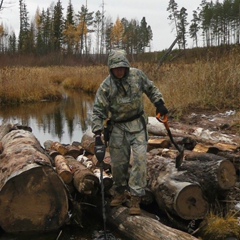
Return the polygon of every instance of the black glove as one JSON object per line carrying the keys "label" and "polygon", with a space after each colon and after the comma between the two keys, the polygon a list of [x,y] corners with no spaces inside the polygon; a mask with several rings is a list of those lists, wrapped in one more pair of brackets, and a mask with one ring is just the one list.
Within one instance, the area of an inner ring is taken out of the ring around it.
{"label": "black glove", "polygon": [[156,111],[156,115],[159,114],[162,116],[166,115],[168,113],[168,109],[166,108],[162,99],[159,100],[159,101],[155,103]]}
{"label": "black glove", "polygon": [[99,131],[95,131],[94,134],[96,136],[101,136],[101,130],[97,130]]}
{"label": "black glove", "polygon": [[102,141],[101,134],[95,134],[95,146],[99,146],[104,145]]}

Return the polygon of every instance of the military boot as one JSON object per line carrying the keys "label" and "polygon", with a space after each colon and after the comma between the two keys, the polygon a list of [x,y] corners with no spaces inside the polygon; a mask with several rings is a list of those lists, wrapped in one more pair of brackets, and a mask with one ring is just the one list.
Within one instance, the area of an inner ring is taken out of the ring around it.
{"label": "military boot", "polygon": [[111,208],[112,207],[116,207],[121,205],[127,201],[127,197],[126,197],[125,193],[121,193],[121,194],[116,192],[113,198],[110,203]]}
{"label": "military boot", "polygon": [[131,203],[129,211],[130,216],[131,215],[141,215],[140,202],[141,198],[140,200],[140,197],[136,196],[131,196]]}

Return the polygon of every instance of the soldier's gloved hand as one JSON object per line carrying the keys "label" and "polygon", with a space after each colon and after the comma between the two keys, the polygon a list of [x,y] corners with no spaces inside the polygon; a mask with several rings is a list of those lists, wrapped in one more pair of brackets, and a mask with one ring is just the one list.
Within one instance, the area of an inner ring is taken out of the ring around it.
{"label": "soldier's gloved hand", "polygon": [[159,101],[155,103],[156,111],[156,115],[160,114],[161,116],[165,116],[168,112],[168,110],[165,106],[163,101],[162,99],[160,100]]}

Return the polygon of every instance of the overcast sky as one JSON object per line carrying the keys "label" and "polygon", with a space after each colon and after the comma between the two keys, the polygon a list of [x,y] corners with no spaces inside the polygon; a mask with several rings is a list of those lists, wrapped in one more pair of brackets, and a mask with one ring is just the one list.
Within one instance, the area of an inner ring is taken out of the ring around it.
{"label": "overcast sky", "polygon": [[[169,13],[167,9],[170,0],[104,0],[105,15],[112,18],[112,21],[115,22],[116,18],[125,18],[128,20],[135,19],[140,22],[144,16],[148,25],[150,25],[153,32],[153,40],[151,43],[151,50],[154,51],[162,50],[168,48],[175,39],[175,32],[173,31],[173,27],[168,19]],[[19,28],[19,0],[4,0],[4,9],[0,13],[0,22],[12,29],[18,34]],[[27,7],[27,11],[29,12],[29,18],[31,21],[36,12],[37,8],[46,10],[52,3],[56,3],[58,1],[36,0],[24,0]],[[93,11],[102,10],[102,4],[103,0],[72,0],[72,4],[76,13],[80,10],[82,5],[85,5],[87,1],[89,12]],[[187,10],[189,23],[192,18],[192,12],[198,8],[203,0],[174,0],[178,5],[179,10],[184,6]],[[69,1],[69,0],[61,0],[65,14]],[[188,47],[192,48],[192,40],[188,40]]]}

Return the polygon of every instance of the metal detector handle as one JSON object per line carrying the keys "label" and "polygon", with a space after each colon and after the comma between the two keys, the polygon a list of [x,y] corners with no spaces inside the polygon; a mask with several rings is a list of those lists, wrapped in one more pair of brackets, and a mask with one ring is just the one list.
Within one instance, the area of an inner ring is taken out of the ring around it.
{"label": "metal detector handle", "polygon": [[95,153],[97,160],[101,163],[103,162],[105,155],[106,148],[105,145],[96,145],[95,148]]}
{"label": "metal detector handle", "polygon": [[163,123],[166,129],[169,130],[168,117],[168,115],[161,116],[161,115],[159,112],[156,117],[156,118],[159,122]]}
{"label": "metal detector handle", "polygon": [[102,135],[96,135],[95,140],[95,154],[97,159],[100,163],[103,162],[105,155],[106,148],[102,141],[101,136]]}

